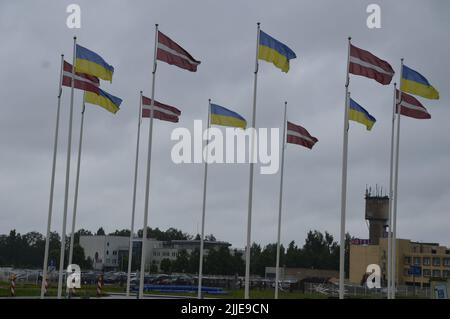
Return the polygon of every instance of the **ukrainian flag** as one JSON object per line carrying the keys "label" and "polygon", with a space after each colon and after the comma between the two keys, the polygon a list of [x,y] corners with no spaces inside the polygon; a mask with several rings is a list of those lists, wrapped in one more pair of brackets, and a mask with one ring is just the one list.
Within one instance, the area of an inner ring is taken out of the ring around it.
{"label": "ukrainian flag", "polygon": [[401,91],[409,93],[430,99],[439,99],[439,92],[429,83],[427,79],[418,72],[410,68],[403,64],[401,84]]}
{"label": "ukrainian flag", "polygon": [[122,104],[122,99],[121,99],[110,94],[104,91],[99,88],[99,93],[97,94],[89,91],[85,91],[84,100],[87,103],[98,105],[104,108],[110,112],[115,114],[120,108],[119,109],[121,102]]}
{"label": "ukrainian flag", "polygon": [[296,58],[296,55],[289,47],[273,38],[261,30],[260,29],[259,39],[258,58],[272,63],[286,73],[289,71],[289,60]]}
{"label": "ukrainian flag", "polygon": [[104,80],[111,81],[113,76],[114,70],[113,66],[109,65],[103,58],[94,52],[90,50],[79,45],[76,45],[76,52],[75,71],[77,72],[84,73],[90,75],[95,76]]}
{"label": "ukrainian flag", "polygon": [[371,115],[361,106],[357,103],[354,100],[350,99],[349,112],[349,120],[351,120],[362,124],[366,126],[367,130],[371,130],[376,121],[376,119]]}
{"label": "ukrainian flag", "polygon": [[211,115],[210,113],[211,124],[214,124],[224,126],[237,127],[245,129],[247,123],[245,119],[239,114],[221,106],[215,104],[211,104]]}

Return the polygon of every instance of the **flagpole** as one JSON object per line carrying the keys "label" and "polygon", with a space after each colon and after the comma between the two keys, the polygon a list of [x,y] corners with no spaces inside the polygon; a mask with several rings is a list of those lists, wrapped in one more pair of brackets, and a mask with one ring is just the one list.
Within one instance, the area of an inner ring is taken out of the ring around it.
{"label": "flagpole", "polygon": [[349,90],[350,76],[349,78],[350,56],[351,36],[348,39],[348,50],[347,71],[345,89],[345,104],[344,121],[343,144],[342,174],[341,197],[341,211],[340,234],[340,253],[339,276],[339,298],[344,300],[344,296],[345,256],[345,227],[346,203],[347,181],[347,168],[348,146],[348,131],[349,127],[348,118],[348,107],[350,95]]}
{"label": "flagpole", "polygon": [[278,224],[277,243],[276,266],[275,292],[275,299],[278,299],[278,288],[280,276],[279,277],[280,266],[279,268],[280,260],[280,247],[281,227],[282,213],[283,191],[284,167],[286,142],[287,108],[287,102],[285,102],[284,113],[284,125],[282,141],[282,145],[281,168],[280,186],[279,201],[279,205]]}
{"label": "flagpole", "polygon": [[67,219],[68,204],[69,188],[70,170],[71,150],[72,134],[73,112],[74,91],[75,73],[76,49],[76,35],[73,39],[73,45],[74,43],[73,52],[72,75],[71,87],[70,108],[68,136],[67,158],[66,169],[65,192],[64,202],[63,219],[62,231],[61,236],[60,260],[59,265],[59,269],[58,288],[57,295],[58,299],[61,299],[62,293],[63,277],[64,267],[65,247]]}
{"label": "flagpole", "polygon": [[198,299],[202,299],[202,284],[203,268],[204,246],[204,231],[205,227],[206,205],[206,197],[207,185],[208,163],[208,152],[207,150],[209,138],[210,120],[211,98],[208,102],[207,133],[207,138],[205,152],[206,153],[205,160],[204,171],[203,194],[202,217],[200,245],[199,271],[198,280]]}
{"label": "flagpole", "polygon": [[250,273],[250,263],[251,241],[251,229],[252,209],[253,187],[254,165],[255,140],[256,112],[257,83],[258,68],[259,66],[258,62],[258,58],[260,30],[260,24],[258,21],[257,26],[257,32],[256,55],[254,77],[253,105],[252,116],[252,121],[251,128],[253,129],[251,138],[250,149],[250,164],[249,187],[248,214],[247,225],[247,233],[245,265],[245,299],[249,299]]}
{"label": "flagpole", "polygon": [[41,299],[43,299],[45,295],[45,284],[47,277],[48,260],[50,239],[51,225],[52,213],[53,207],[54,185],[55,177],[56,163],[58,144],[59,123],[60,115],[60,110],[62,91],[63,66],[64,64],[64,54],[62,54],[61,57],[60,75],[58,93],[57,100],[57,105],[56,120],[54,141],[53,156],[52,170],[51,177],[48,214],[47,227],[45,249],[44,256],[43,271],[41,287]]}
{"label": "flagpole", "polygon": [[157,67],[157,60],[156,58],[157,54],[158,32],[158,24],[155,24],[155,35],[154,56],[152,78],[151,108],[150,115],[149,135],[148,146],[147,170],[146,183],[145,197],[144,218],[144,222],[142,242],[141,262],[140,273],[139,298],[142,299],[144,292],[144,283],[146,250],[148,217],[149,203],[150,172],[151,166],[152,140],[154,107],[155,83],[155,78]]}
{"label": "flagpole", "polygon": [[130,294],[131,270],[132,266],[132,252],[133,244],[134,228],[135,218],[136,196],[137,187],[138,169],[139,148],[140,140],[140,130],[142,119],[141,121],[142,115],[142,91],[140,91],[140,100],[139,105],[138,124],[137,136],[136,151],[135,166],[134,175],[133,197],[132,206],[132,211],[130,232],[129,251],[128,263],[127,278],[126,296],[128,297]]}
{"label": "flagpole", "polygon": [[392,276],[392,229],[393,191],[393,186],[394,146],[395,124],[396,100],[396,83],[394,83],[393,108],[392,116],[391,139],[390,162],[389,194],[389,211],[388,230],[389,228],[388,237],[388,269],[387,298],[391,300]]}
{"label": "flagpole", "polygon": [[81,117],[80,132],[79,141],[79,145],[77,163],[77,167],[75,187],[74,203],[73,212],[72,227],[71,231],[70,246],[69,252],[68,265],[72,265],[73,254],[74,242],[75,228],[76,220],[77,206],[78,198],[79,182],[80,168],[82,148],[83,133],[84,123],[85,105],[84,100],[84,93],[83,96],[82,108]]}
{"label": "flagpole", "polygon": [[401,84],[403,73],[403,63],[404,59],[402,57],[401,62],[400,84],[399,91],[399,97],[396,102],[398,105],[397,120],[398,118],[397,126],[396,147],[395,166],[394,189],[394,195],[393,218],[393,228],[392,265],[392,298],[395,300],[396,292],[397,267],[396,262],[397,258],[396,253],[397,236],[396,232],[397,224],[397,213],[398,191],[398,176],[399,162],[399,158],[400,148],[399,150],[400,142],[400,133],[401,111],[401,96],[402,98]]}

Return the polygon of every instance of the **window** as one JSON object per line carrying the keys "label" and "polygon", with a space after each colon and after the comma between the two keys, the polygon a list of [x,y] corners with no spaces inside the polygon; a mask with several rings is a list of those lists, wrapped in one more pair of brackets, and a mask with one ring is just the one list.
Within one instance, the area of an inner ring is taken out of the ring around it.
{"label": "window", "polygon": [[106,254],[109,255],[109,251],[107,249]]}
{"label": "window", "polygon": [[432,249],[431,252],[432,254],[436,254],[436,249]]}
{"label": "window", "polygon": [[424,266],[428,266],[432,263],[429,262],[431,262],[430,257],[424,257],[423,260],[423,264]]}
{"label": "window", "polygon": [[414,257],[413,259],[414,265],[420,266],[421,264],[421,258],[419,257]]}
{"label": "window", "polygon": [[441,262],[440,264],[440,258],[436,257],[433,257],[433,266],[440,266]]}
{"label": "window", "polygon": [[441,271],[439,270],[433,270],[432,274],[433,272],[433,277],[441,277]]}
{"label": "window", "polygon": [[450,250],[447,249],[445,252],[445,254],[450,254]]}
{"label": "window", "polygon": [[106,260],[107,265],[108,264],[110,263],[110,259],[108,257]]}
{"label": "window", "polygon": [[430,269],[423,269],[423,276],[425,277],[429,277],[431,276],[431,272]]}
{"label": "window", "polygon": [[450,271],[448,270],[444,270],[443,273],[443,278],[450,278]]}
{"label": "window", "polygon": [[410,264],[411,262],[411,257],[405,257],[404,260],[405,265],[406,264]]}
{"label": "window", "polygon": [[117,251],[113,251],[113,255],[117,255]]}
{"label": "window", "polygon": [[444,266],[445,266],[449,267],[450,265],[450,258],[444,258],[444,262],[443,260]]}

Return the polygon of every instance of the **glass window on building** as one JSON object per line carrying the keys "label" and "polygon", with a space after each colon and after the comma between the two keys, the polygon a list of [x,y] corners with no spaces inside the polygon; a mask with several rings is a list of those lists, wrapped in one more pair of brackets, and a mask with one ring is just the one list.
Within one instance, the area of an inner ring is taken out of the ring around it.
{"label": "glass window on building", "polygon": [[432,263],[431,262],[430,257],[424,257],[423,260],[423,265],[428,266]]}
{"label": "glass window on building", "polygon": [[414,265],[420,266],[421,264],[421,258],[419,257],[414,257],[413,261],[414,259]]}
{"label": "glass window on building", "polygon": [[444,266],[450,267],[450,258],[444,258]]}
{"label": "glass window on building", "polygon": [[433,277],[441,277],[441,271],[439,270],[433,270],[432,274],[433,272]]}
{"label": "glass window on building", "polygon": [[443,273],[443,278],[450,278],[450,271],[448,270],[444,270]]}
{"label": "glass window on building", "polygon": [[423,276],[425,277],[429,277],[431,276],[431,272],[430,269],[423,269]]}
{"label": "glass window on building", "polygon": [[433,266],[440,266],[441,262],[440,263],[440,258],[437,257],[433,257]]}
{"label": "glass window on building", "polygon": [[410,264],[411,260],[411,257],[405,257],[404,260],[405,265],[406,264]]}

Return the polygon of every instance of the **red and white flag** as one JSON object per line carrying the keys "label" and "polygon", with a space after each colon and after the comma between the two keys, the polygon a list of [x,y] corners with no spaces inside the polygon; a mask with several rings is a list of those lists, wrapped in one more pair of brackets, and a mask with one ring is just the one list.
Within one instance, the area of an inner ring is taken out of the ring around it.
{"label": "red and white flag", "polygon": [[371,53],[367,51],[350,44],[349,71],[350,73],[366,77],[373,79],[382,84],[386,85],[390,83],[395,73],[393,69],[389,63],[377,57]]}
{"label": "red and white flag", "polygon": [[[176,108],[175,107],[163,104],[157,101],[154,101],[154,109],[153,113],[155,119],[159,119],[164,121],[175,122],[175,123],[179,121],[179,116],[181,115],[181,111]],[[152,100],[144,96],[142,98],[142,118],[151,118],[151,104]]]}
{"label": "red and white flag", "polygon": [[[397,110],[396,113],[398,113],[398,105],[401,105],[401,115],[411,117],[417,119],[430,119],[431,117],[426,108],[414,97],[406,93],[402,92],[402,97],[400,102],[397,106]],[[400,91],[398,89],[396,96],[398,101]]]}
{"label": "red and white flag", "polygon": [[201,62],[194,59],[189,53],[176,43],[168,37],[159,31],[158,32],[157,57],[158,60],[163,61],[169,64],[174,65],[192,72],[197,72],[197,67]]}
{"label": "red and white flag", "polygon": [[288,121],[287,124],[287,143],[296,144],[312,149],[314,145],[318,142],[318,139],[310,135],[308,131],[304,128],[302,126],[296,125]]}
{"label": "red and white flag", "polygon": [[74,83],[74,87],[81,90],[93,92],[98,94],[99,90],[99,80],[97,77],[77,72],[73,75],[72,72],[72,66],[69,62],[64,61],[62,86],[72,87],[72,75],[75,79]]}

